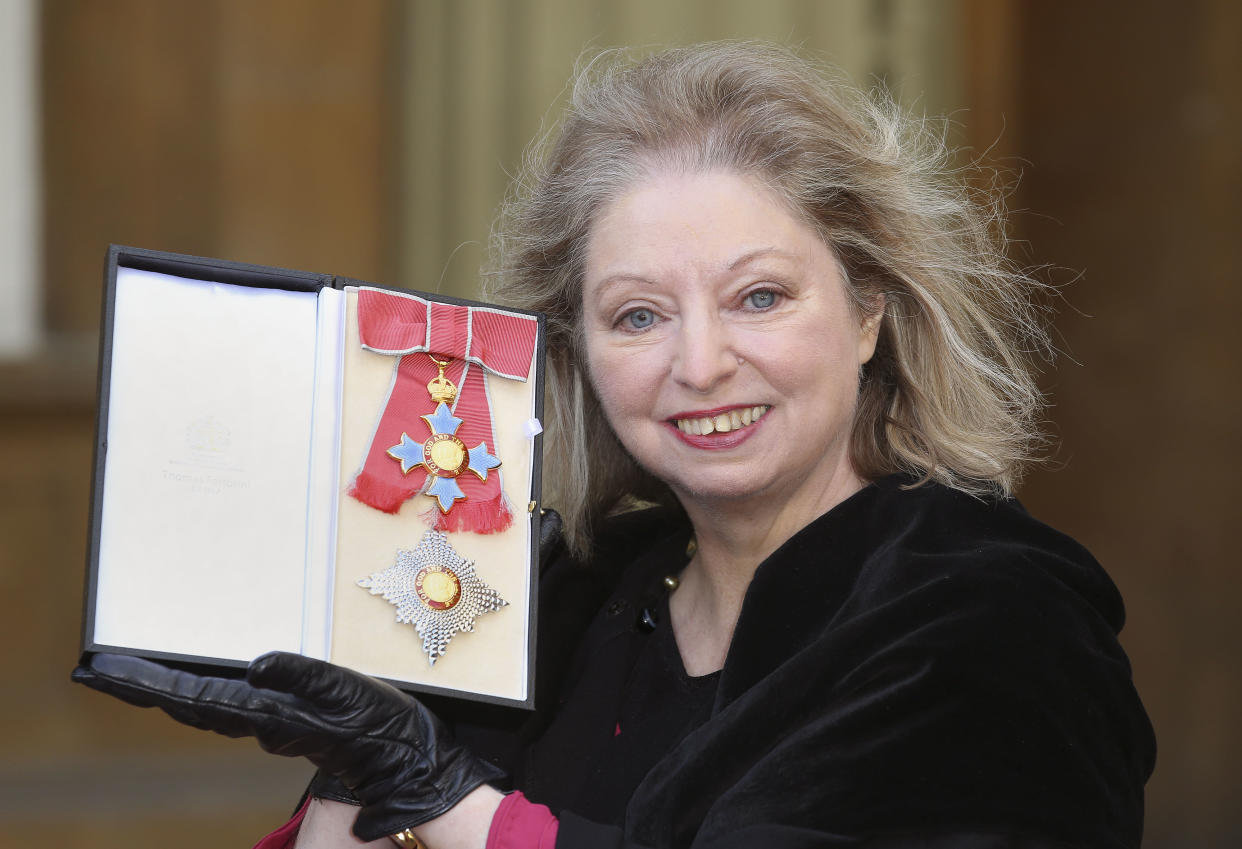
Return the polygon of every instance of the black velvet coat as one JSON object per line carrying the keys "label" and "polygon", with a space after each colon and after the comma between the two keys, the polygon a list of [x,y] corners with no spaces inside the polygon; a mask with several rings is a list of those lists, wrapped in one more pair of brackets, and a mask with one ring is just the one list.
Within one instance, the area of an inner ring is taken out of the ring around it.
{"label": "black velvet coat", "polygon": [[[529,752],[557,711],[575,703],[574,690],[587,670],[608,662],[662,575],[681,567],[668,554],[680,550],[689,531],[669,516],[651,512],[627,516],[602,534],[599,556],[589,569],[556,557],[541,575],[540,709],[522,722],[481,709],[458,728],[463,739],[507,768],[528,797],[550,805],[561,817],[558,847],[826,847],[864,845],[900,847],[1139,847],[1142,827],[1143,787],[1153,768],[1155,741],[1117,637],[1124,618],[1121,596],[1105,573],[1082,546],[1030,517],[1017,502],[985,502],[933,484],[906,490],[897,476],[868,486],[798,533],[759,567],[747,593],[709,719],[664,756],[637,787],[621,824],[590,823],[558,803],[555,776],[533,774]],[[614,694],[591,694],[605,705]]]}

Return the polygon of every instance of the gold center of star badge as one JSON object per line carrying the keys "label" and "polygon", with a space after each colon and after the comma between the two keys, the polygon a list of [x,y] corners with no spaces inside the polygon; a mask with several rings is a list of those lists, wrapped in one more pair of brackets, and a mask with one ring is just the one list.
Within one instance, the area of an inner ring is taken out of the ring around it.
{"label": "gold center of star badge", "polygon": [[380,595],[396,607],[397,622],[412,624],[423,640],[423,648],[431,665],[444,655],[451,640],[457,632],[473,632],[477,616],[498,610],[509,603],[478,577],[473,562],[465,559],[450,545],[445,534],[429,529],[414,550],[398,550],[396,564],[358,581],[359,586],[369,589],[371,595]]}

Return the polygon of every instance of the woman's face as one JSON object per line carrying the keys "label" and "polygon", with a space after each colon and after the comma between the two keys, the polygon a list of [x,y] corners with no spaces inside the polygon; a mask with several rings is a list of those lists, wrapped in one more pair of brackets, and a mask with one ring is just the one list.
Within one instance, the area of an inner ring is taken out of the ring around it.
{"label": "woman's face", "polygon": [[789,213],[776,195],[756,180],[728,172],[656,175],[645,180],[602,210],[588,239],[583,296],[585,345],[592,382],[608,419],[623,445],[648,471],[668,483],[684,502],[756,504],[783,509],[800,500],[812,506],[829,491],[858,488],[847,454],[861,367],[874,352],[879,317],[866,321],[851,307],[835,255],[812,229]]}

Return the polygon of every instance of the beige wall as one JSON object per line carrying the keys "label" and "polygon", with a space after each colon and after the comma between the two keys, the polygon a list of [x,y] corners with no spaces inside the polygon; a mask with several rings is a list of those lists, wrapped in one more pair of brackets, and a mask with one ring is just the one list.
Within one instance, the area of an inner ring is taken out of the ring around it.
{"label": "beige wall", "polygon": [[963,71],[958,60],[963,14],[960,2],[848,0],[769,0],[760,4],[749,0],[674,2],[663,0],[518,0],[504,3],[468,0],[455,3],[418,3],[405,20],[408,90],[403,102],[404,232],[400,252],[400,278],[408,286],[468,295],[475,291],[492,218],[527,144],[553,123],[564,100],[567,79],[578,60],[608,47],[675,45],[711,39],[759,38],[795,44],[836,65],[863,85],[883,79],[901,100],[933,116],[960,109],[963,102]]}
{"label": "beige wall", "polygon": [[1057,466],[1031,479],[1024,494],[1033,510],[1085,542],[1109,568],[1128,602],[1128,625],[1123,637],[1160,743],[1156,772],[1149,786],[1148,846],[1234,846],[1242,843],[1242,673],[1242,627],[1235,481],[1242,464],[1238,422],[1242,419],[1242,375],[1237,317],[1242,309],[1242,92],[1242,7],[1233,2],[1194,2],[1166,15],[1158,3],[1119,8],[1108,4],[1037,4],[1025,10],[1022,25],[1027,56],[1018,102],[1023,113],[1023,155],[1031,161],[1023,197],[1023,229],[1038,260],[1063,266],[1069,302],[1056,321],[1066,355],[1047,379],[1059,443]]}

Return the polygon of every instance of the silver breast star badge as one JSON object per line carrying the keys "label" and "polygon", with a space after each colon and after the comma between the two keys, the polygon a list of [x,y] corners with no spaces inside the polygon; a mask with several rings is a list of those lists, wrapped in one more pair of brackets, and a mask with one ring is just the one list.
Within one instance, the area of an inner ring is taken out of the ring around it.
{"label": "silver breast star badge", "polygon": [[480,615],[500,609],[508,604],[494,589],[486,585],[475,572],[474,563],[461,557],[440,531],[428,530],[414,550],[398,550],[396,564],[359,581],[358,585],[368,589],[372,595],[381,595],[397,608],[396,621],[413,625],[423,640],[423,648],[432,666],[444,654],[451,639],[458,631],[473,632],[475,619]]}

